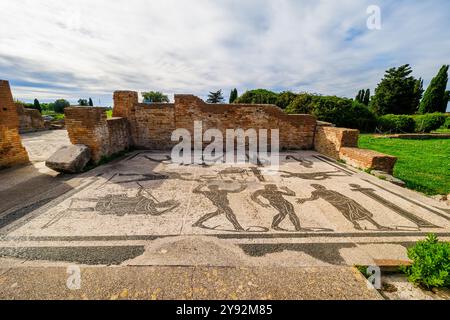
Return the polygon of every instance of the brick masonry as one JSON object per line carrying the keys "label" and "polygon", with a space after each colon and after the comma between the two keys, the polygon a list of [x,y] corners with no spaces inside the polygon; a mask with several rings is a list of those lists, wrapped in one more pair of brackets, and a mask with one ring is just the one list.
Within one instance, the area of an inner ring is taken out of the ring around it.
{"label": "brick masonry", "polygon": [[15,165],[28,163],[29,160],[27,152],[22,144],[19,132],[19,118],[8,81],[0,80],[0,168],[9,167]]}
{"label": "brick masonry", "polygon": [[357,147],[358,143],[359,131],[354,129],[338,128],[330,126],[324,125],[326,126],[317,126],[315,138],[314,143],[315,150],[323,154],[335,159],[339,159],[339,152],[342,147]]}
{"label": "brick masonry", "polygon": [[363,169],[371,169],[383,171],[392,174],[397,158],[395,157],[386,155],[375,151],[363,149],[344,147],[340,149],[340,159],[344,160],[348,164],[355,167]]}
{"label": "brick masonry", "polygon": [[[279,129],[280,149],[290,150],[313,149],[335,159],[344,159],[350,163],[362,168],[370,167],[382,170],[391,171],[395,158],[376,153],[367,152],[357,149],[359,130],[332,127],[331,124],[319,122],[312,115],[290,115],[285,113],[279,108],[273,105],[237,104],[208,104],[194,95],[175,95],[175,103],[165,103],[143,104],[138,102],[138,93],[133,91],[115,91],[114,96],[114,110],[112,119],[106,119],[105,109],[89,107],[71,107],[65,109],[66,119],[66,124],[70,138],[73,144],[84,144],[90,147],[94,160],[98,161],[103,156],[108,156],[131,146],[142,149],[161,150],[170,150],[177,142],[171,141],[172,132],[176,129],[187,129],[194,139],[194,121],[202,121],[203,132],[212,128],[220,130],[225,139],[227,129],[253,129],[257,131],[261,129],[267,129],[270,144],[270,129]],[[210,141],[203,141],[206,146]]]}
{"label": "brick masonry", "polygon": [[327,124],[322,125],[318,125],[316,129],[316,134],[314,144],[316,151],[317,151],[334,159],[344,161],[348,164],[357,168],[364,169],[371,169],[383,171],[392,174],[397,158],[395,157],[370,150],[362,149],[358,149],[358,142],[359,132],[358,130],[333,127]]}
{"label": "brick masonry", "polygon": [[[208,104],[194,95],[175,95],[175,104],[137,104],[137,94],[129,91],[115,91],[114,98],[114,114],[128,117],[133,144],[140,148],[164,150],[170,149],[176,142],[171,142],[171,133],[178,128],[186,128],[194,137],[194,121],[202,121],[203,131],[213,128],[220,130],[225,138],[227,129],[241,129],[246,130],[252,128],[256,130],[263,129],[279,129],[280,149],[311,149],[313,146],[314,132],[317,120],[311,115],[288,115],[276,106],[268,105],[222,104]],[[270,145],[270,130],[268,142]]]}
{"label": "brick masonry", "polygon": [[48,129],[45,124],[45,122],[42,116],[38,110],[26,108],[20,103],[15,103],[19,117],[19,132],[22,133],[44,130]]}
{"label": "brick masonry", "polygon": [[115,117],[107,119],[106,108],[90,107],[83,107],[77,106],[65,108],[65,121],[71,143],[74,144],[84,144],[90,148],[93,161],[98,162],[103,156],[107,157],[128,148],[130,145],[128,122],[126,118]]}

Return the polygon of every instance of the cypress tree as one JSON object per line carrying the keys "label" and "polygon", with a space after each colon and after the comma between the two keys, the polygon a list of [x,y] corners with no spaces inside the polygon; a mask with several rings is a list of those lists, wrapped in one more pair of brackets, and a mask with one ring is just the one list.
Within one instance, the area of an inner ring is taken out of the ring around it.
{"label": "cypress tree", "polygon": [[442,66],[437,75],[433,78],[428,87],[420,104],[419,109],[419,113],[423,114],[427,113],[440,112],[446,112],[447,104],[449,100],[450,92],[445,90],[447,86],[448,80],[448,73],[449,65]]}
{"label": "cypress tree", "polygon": [[236,88],[235,88],[231,90],[230,95],[229,102],[230,104],[235,102],[235,101],[238,97],[238,92]]}
{"label": "cypress tree", "polygon": [[370,99],[370,89],[367,89],[365,92],[363,101],[361,102],[367,106],[369,105]]}
{"label": "cypress tree", "polygon": [[93,103],[92,99],[90,97],[89,99],[89,103],[88,101],[89,106],[94,106]]}
{"label": "cypress tree", "polygon": [[41,114],[42,113],[42,109],[40,105],[40,101],[39,103],[38,99],[34,99],[34,109],[38,110]]}

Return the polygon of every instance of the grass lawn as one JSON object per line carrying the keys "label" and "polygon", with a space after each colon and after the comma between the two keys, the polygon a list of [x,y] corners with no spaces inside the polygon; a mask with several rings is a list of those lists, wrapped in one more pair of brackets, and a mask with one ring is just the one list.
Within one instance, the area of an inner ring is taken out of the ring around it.
{"label": "grass lawn", "polygon": [[450,139],[411,140],[401,139],[376,138],[371,135],[361,135],[359,139],[359,147],[373,150],[398,157],[397,163],[394,169],[394,176],[406,182],[408,188],[422,192],[429,195],[446,194],[450,194]]}

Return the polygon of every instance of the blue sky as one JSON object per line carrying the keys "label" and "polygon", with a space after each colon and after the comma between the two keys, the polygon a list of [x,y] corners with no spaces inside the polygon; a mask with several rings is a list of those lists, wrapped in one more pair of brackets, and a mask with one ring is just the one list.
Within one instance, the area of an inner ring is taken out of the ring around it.
{"label": "blue sky", "polygon": [[[205,98],[208,91],[222,89],[226,96],[235,86],[240,93],[246,90],[261,87],[277,91],[290,90],[354,97],[359,89],[370,87],[373,91],[386,69],[408,63],[412,65],[415,77],[424,77],[425,87],[443,64],[450,64],[450,0],[402,0],[398,1],[332,0],[208,0],[164,0],[159,1],[127,0],[70,0],[60,1],[40,0],[0,0],[0,79],[10,80],[16,98],[29,101],[36,97],[43,101],[65,98],[74,103],[79,98],[93,97],[95,104],[110,105],[113,90],[160,90],[171,96],[175,93],[192,93]],[[381,10],[381,30],[368,30],[366,23],[369,16],[366,11],[369,5],[378,5]]]}

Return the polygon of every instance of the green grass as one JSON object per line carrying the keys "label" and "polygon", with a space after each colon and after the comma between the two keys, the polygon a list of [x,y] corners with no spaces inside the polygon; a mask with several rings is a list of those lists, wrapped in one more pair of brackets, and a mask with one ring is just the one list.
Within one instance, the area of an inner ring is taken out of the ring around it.
{"label": "green grass", "polygon": [[111,118],[112,116],[112,110],[108,110],[106,111],[107,117],[107,118]]}
{"label": "green grass", "polygon": [[359,139],[359,147],[373,150],[398,157],[397,163],[394,169],[394,176],[404,181],[408,188],[422,192],[429,195],[446,194],[450,194],[450,139],[411,140],[403,139],[376,138],[371,135],[361,135]]}
{"label": "green grass", "polygon": [[55,121],[56,120],[60,120],[65,118],[65,115],[62,113],[57,113],[53,111],[49,111],[43,110],[42,113],[42,115],[48,115],[53,117]]}

